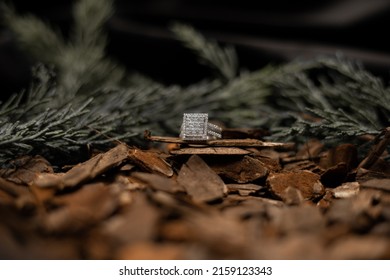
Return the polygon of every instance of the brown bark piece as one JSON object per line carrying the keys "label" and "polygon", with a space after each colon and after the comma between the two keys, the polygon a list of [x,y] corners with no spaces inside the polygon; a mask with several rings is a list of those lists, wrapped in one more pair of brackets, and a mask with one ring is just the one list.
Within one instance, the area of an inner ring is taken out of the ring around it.
{"label": "brown bark piece", "polygon": [[138,193],[134,196],[133,203],[126,208],[123,212],[113,217],[102,224],[99,230],[105,240],[113,240],[117,245],[121,246],[126,244],[130,244],[138,242],[146,242],[154,239],[156,235],[157,226],[160,216],[160,215],[156,208],[151,204],[143,193]]}
{"label": "brown bark piece", "polygon": [[188,155],[192,154],[194,155],[198,154],[203,155],[245,155],[253,153],[249,151],[244,149],[231,147],[196,147],[198,148],[192,147],[188,147],[190,148],[182,148],[178,150],[173,150],[172,149],[171,154],[178,155]]}
{"label": "brown bark piece", "polygon": [[209,163],[214,171],[221,176],[231,179],[238,183],[246,183],[254,181],[261,178],[264,178],[268,175],[269,171],[262,162],[258,160],[248,156],[244,156],[243,158],[238,159],[228,159],[213,164]]}
{"label": "brown bark piece", "polygon": [[360,182],[360,183],[368,181],[374,179],[390,179],[390,170],[381,171],[362,169],[364,168],[360,168],[356,170],[356,181]]}
{"label": "brown bark piece", "polygon": [[0,223],[0,260],[11,260],[32,259],[47,260],[52,259],[59,260],[63,260],[67,259],[72,260],[79,259],[82,257],[80,253],[80,245],[77,240],[68,238],[59,238],[48,236],[40,236],[34,232],[27,228],[24,228],[23,234],[20,236],[13,234],[14,230],[11,230],[4,225]]}
{"label": "brown bark piece", "polygon": [[290,171],[305,170],[310,171],[316,174],[320,174],[319,175],[324,173],[324,170],[311,160],[301,160],[303,161],[298,161],[285,164],[283,170],[286,171]]}
{"label": "brown bark piece", "polygon": [[375,201],[379,201],[381,197],[381,192],[372,190],[361,190],[358,195],[351,198],[334,200],[326,213],[326,217],[331,223],[336,224],[342,224],[348,227],[352,230],[357,232],[366,231],[372,227],[380,218],[383,213],[381,213],[382,209],[381,205],[376,205]]}
{"label": "brown bark piece", "polygon": [[211,201],[222,198],[227,192],[227,187],[219,176],[197,155],[193,155],[182,167],[180,171],[178,176],[178,180],[179,184],[183,186],[187,192],[192,198],[195,202],[206,202]]}
{"label": "brown bark piece", "polygon": [[324,185],[332,187],[336,187],[346,180],[347,175],[353,168],[357,166],[357,149],[355,145],[349,144],[342,144],[330,150],[329,150],[325,158],[322,158],[320,165],[324,168],[327,169],[321,177],[321,180]]}
{"label": "brown bark piece", "polygon": [[144,193],[140,192],[133,192],[133,196],[132,203],[120,209],[116,213],[93,228],[88,237],[85,248],[85,254],[88,259],[115,259],[122,255],[122,249],[134,245],[146,242],[146,243],[154,241],[156,237],[156,230],[160,217],[160,213],[157,208],[152,205]]}
{"label": "brown bark piece", "polygon": [[25,156],[21,158],[16,160],[12,163],[16,166],[16,169],[6,169],[0,171],[0,176],[4,178],[17,184],[23,184],[28,185],[32,183],[38,174],[43,173],[53,173],[53,169],[49,162],[44,158],[40,156],[30,157],[32,156]]}
{"label": "brown bark piece", "polygon": [[191,236],[195,242],[199,243],[199,246],[203,246],[205,249],[210,250],[218,257],[228,258],[234,256],[240,259],[249,257],[245,254],[249,251],[244,249],[249,245],[247,237],[246,230],[238,219],[214,212],[209,213],[193,213],[184,218],[184,220],[192,232]]}
{"label": "brown bark piece", "polygon": [[253,184],[228,184],[226,185],[229,193],[232,193],[237,192],[241,195],[247,195],[258,192],[265,189],[265,187],[259,185]]}
{"label": "brown bark piece", "polygon": [[256,253],[254,259],[284,260],[318,260],[324,258],[324,249],[322,245],[322,241],[319,237],[315,235],[301,233],[301,234],[290,235],[289,238],[279,239],[273,240],[275,239],[268,240],[265,242],[260,242],[253,248]]}
{"label": "brown bark piece", "polygon": [[329,248],[329,259],[340,259],[344,260],[349,259],[363,259],[367,260],[370,259],[374,260],[383,259],[389,259],[390,255],[390,243],[388,238],[379,238],[376,236],[349,236],[339,240]]}
{"label": "brown bark piece", "polygon": [[136,178],[132,176],[127,176],[120,174],[117,174],[112,182],[112,184],[119,186],[122,190],[126,190],[131,191],[145,189],[147,186],[147,184],[143,181]]}
{"label": "brown bark piece", "polygon": [[31,213],[36,207],[36,202],[33,195],[27,187],[23,185],[16,184],[12,182],[6,180],[0,177],[0,189],[9,195],[14,198],[14,205],[15,205],[17,209],[24,211],[22,212]]}
{"label": "brown bark piece", "polygon": [[357,149],[355,145],[351,144],[342,144],[329,150],[326,156],[327,157],[322,158],[321,162],[321,166],[324,168],[328,168],[336,165],[340,163],[344,163],[349,171],[352,168],[357,166]]}
{"label": "brown bark piece", "polygon": [[145,182],[150,185],[153,189],[167,192],[171,193],[182,192],[184,191],[183,187],[177,183],[175,179],[166,177],[161,175],[155,174],[137,172],[132,174],[132,176]]}
{"label": "brown bark piece", "polygon": [[67,232],[69,233],[78,232],[87,228],[105,219],[115,211],[119,205],[118,198],[108,186],[102,183],[93,183],[95,184],[85,185],[79,190],[73,193],[57,197],[52,202],[53,204],[57,204],[58,208],[50,212],[43,217],[43,229],[48,232],[61,233]]}
{"label": "brown bark piece", "polygon": [[294,187],[290,187],[290,186],[283,191],[282,196],[283,201],[288,205],[297,205],[301,204],[304,200],[304,198],[300,190]]}
{"label": "brown bark piece", "polygon": [[18,197],[28,192],[28,188],[22,185],[17,184],[13,182],[11,182],[0,177],[0,190],[1,190],[14,197]]}
{"label": "brown bark piece", "polygon": [[286,197],[284,193],[287,188],[290,187],[297,189],[301,192],[304,199],[309,200],[315,199],[321,196],[325,193],[325,190],[319,179],[320,179],[320,176],[309,171],[299,171],[295,172],[286,172],[278,173],[270,175],[267,179],[267,184],[273,194],[282,199]]}
{"label": "brown bark piece", "polygon": [[192,239],[193,237],[193,233],[188,224],[183,221],[182,219],[178,220],[168,221],[161,225],[160,229],[159,230],[159,236],[160,236],[168,241],[177,242],[185,242]]}
{"label": "brown bark piece", "polygon": [[337,165],[330,167],[321,175],[321,181],[325,186],[330,187],[336,187],[343,183],[345,181],[348,171],[347,165],[346,164],[342,162],[343,163],[338,163]]}
{"label": "brown bark piece", "polygon": [[244,197],[239,195],[231,194],[224,199],[224,204],[228,204],[227,205],[240,203],[244,201],[255,201],[255,203],[260,203],[269,205],[271,207],[284,207],[285,203],[279,200],[261,197],[256,196],[252,196]]}
{"label": "brown bark piece", "polygon": [[270,157],[262,156],[255,156],[254,158],[262,163],[269,171],[274,172],[278,172],[282,169],[279,163],[279,159],[275,159]]}
{"label": "brown bark piece", "polygon": [[62,184],[62,177],[66,174],[64,173],[40,173],[42,174],[38,174],[33,183],[32,186],[36,186],[42,188],[53,188],[58,186]]}
{"label": "brown bark piece", "polygon": [[242,200],[239,204],[228,205],[222,209],[222,214],[229,217],[233,217],[242,220],[246,220],[250,218],[254,218],[259,221],[264,221],[266,224],[268,221],[268,217],[267,212],[269,207],[279,207],[270,204],[266,201],[252,200]]}
{"label": "brown bark piece", "polygon": [[364,188],[369,188],[376,189],[384,191],[390,192],[390,179],[372,179],[361,183],[361,187]]}
{"label": "brown bark piece", "polygon": [[257,152],[256,155],[261,158],[268,158],[273,160],[279,164],[281,155],[280,154],[279,152],[275,151],[276,150],[269,148],[265,148],[267,149],[256,149]]}
{"label": "brown bark piece", "polygon": [[273,208],[269,210],[269,214],[274,225],[280,233],[285,234],[283,233],[293,234],[294,232],[307,233],[319,233],[324,229],[326,224],[320,211],[317,206],[303,204],[302,206]]}
{"label": "brown bark piece", "polygon": [[296,154],[291,154],[286,157],[282,157],[281,160],[284,165],[284,171],[291,170],[291,171],[298,170],[308,170],[318,174],[322,174],[323,172],[322,168],[317,164],[323,156],[322,150],[324,145],[318,140],[312,139],[305,143],[301,148]]}
{"label": "brown bark piece", "polygon": [[142,243],[132,244],[120,249],[116,255],[116,259],[123,260],[178,260],[185,259],[187,253],[186,250],[178,245],[166,244],[155,244],[151,242],[144,242]]}
{"label": "brown bark piece", "polygon": [[349,198],[355,196],[359,193],[360,188],[360,184],[357,182],[347,182],[349,183],[344,183],[344,184],[332,190],[331,190],[333,197],[338,198]]}
{"label": "brown bark piece", "polygon": [[128,158],[128,148],[125,144],[121,144],[104,153],[95,156],[87,161],[77,165],[72,168],[63,175],[56,178],[52,177],[48,178],[39,178],[34,182],[37,186],[46,187],[51,187],[59,189],[70,188],[93,179],[98,176],[110,169],[118,166]]}
{"label": "brown bark piece", "polygon": [[[375,137],[374,141],[374,145],[366,158],[359,164],[358,169],[362,168],[366,169],[370,169],[380,158],[382,154],[383,154],[390,142],[390,127],[387,127],[379,134]],[[381,139],[382,135],[384,137]]]}
{"label": "brown bark piece", "polygon": [[0,205],[9,205],[7,206],[13,205],[15,200],[12,196],[0,189]]}
{"label": "brown bark piece", "polygon": [[333,195],[331,191],[328,189],[327,189],[325,194],[324,195],[321,199],[322,200],[318,201],[317,205],[320,209],[324,210],[324,211],[329,209],[330,206],[333,199]]}
{"label": "brown bark piece", "polygon": [[81,183],[85,182],[94,178],[110,169],[120,165],[124,161],[129,157],[127,153],[128,149],[127,145],[121,144],[104,153],[100,154],[85,162],[81,164],[77,165],[67,172],[64,175],[61,179],[62,183],[62,188],[72,187],[76,186]]}
{"label": "brown bark piece", "polygon": [[131,163],[127,163],[123,165],[122,165],[119,170],[122,172],[129,172],[133,170],[134,168],[135,170],[135,165],[129,164]]}
{"label": "brown bark piece", "polygon": [[129,156],[134,163],[144,169],[150,172],[156,172],[160,174],[164,175],[168,177],[171,177],[174,173],[171,167],[166,161],[159,157],[156,153],[148,151],[143,151],[139,149],[135,148],[132,148],[129,152]]}
{"label": "brown bark piece", "polygon": [[324,145],[322,142],[317,139],[311,139],[303,145],[301,149],[297,152],[296,157],[307,157],[304,159],[312,159],[318,157],[323,149]]}

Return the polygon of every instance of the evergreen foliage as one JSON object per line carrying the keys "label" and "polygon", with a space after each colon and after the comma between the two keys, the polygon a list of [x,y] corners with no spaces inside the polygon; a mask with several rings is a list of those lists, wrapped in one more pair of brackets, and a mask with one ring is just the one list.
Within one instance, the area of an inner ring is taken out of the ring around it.
{"label": "evergreen foliage", "polygon": [[107,42],[106,34],[104,31],[104,26],[113,12],[112,0],[83,0],[76,2],[73,9],[74,23],[69,36],[69,40],[65,40],[64,36],[57,30],[33,15],[18,16],[12,7],[3,4],[2,9],[7,26],[13,31],[21,48],[31,55],[34,60],[53,66],[58,74],[58,86],[61,87],[59,94],[68,101],[73,99],[76,95],[87,94],[94,90],[119,84],[125,80],[125,72],[122,66],[119,65],[106,57],[105,50]]}
{"label": "evergreen foliage", "polygon": [[74,25],[69,36],[64,36],[48,24],[31,15],[23,16],[17,15],[12,7],[3,4],[2,9],[8,26],[12,30],[19,45],[37,61],[43,62],[33,72],[35,80],[27,92],[16,94],[0,106],[0,163],[24,154],[33,153],[48,155],[58,152],[73,155],[87,144],[107,145],[114,139],[121,139],[130,143],[138,143],[144,130],[149,129],[156,133],[178,135],[182,113],[187,112],[208,112],[211,118],[217,119],[232,127],[264,127],[272,132],[271,139],[298,140],[302,135],[337,141],[363,134],[378,134],[381,129],[389,125],[390,111],[390,97],[389,90],[380,79],[365,71],[362,67],[339,56],[303,61],[299,60],[280,65],[270,65],[253,72],[239,71],[236,51],[230,46],[221,46],[214,41],[207,39],[190,26],[176,23],[172,28],[174,35],[198,56],[202,62],[216,71],[216,76],[188,86],[163,85],[141,75],[131,75],[120,65],[105,55],[107,40],[104,26],[113,12],[113,2],[105,0],[80,0],[73,6]]}
{"label": "evergreen foliage", "polygon": [[215,69],[222,79],[230,80],[236,77],[238,70],[238,61],[236,52],[232,46],[227,46],[223,48],[218,45],[216,41],[207,39],[193,28],[190,26],[178,23],[172,26],[172,30],[176,35],[178,39],[182,41],[184,45],[193,50],[200,60],[200,62]]}
{"label": "evergreen foliage", "polygon": [[[321,70],[319,77],[310,78],[310,71],[304,71],[296,73],[276,82],[274,85],[280,93],[277,98],[282,99],[280,104],[295,115],[297,120],[290,128],[284,127],[275,128],[273,137],[287,137],[292,139],[297,135],[302,135],[338,141],[364,134],[378,134],[380,130],[389,125],[390,119],[390,89],[377,77],[366,71],[359,65],[339,57],[332,58],[320,58],[316,60],[316,66],[307,70]],[[311,114],[311,121],[302,119],[303,114]]]}
{"label": "evergreen foliage", "polygon": [[13,95],[8,101],[1,105],[0,110],[0,160],[4,163],[7,159],[11,159],[18,155],[22,155],[32,153],[44,154],[50,155],[53,151],[70,156],[77,154],[71,152],[78,152],[80,147],[90,143],[101,144],[112,142],[112,140],[102,138],[101,135],[112,133],[113,139],[119,139],[128,138],[135,135],[134,133],[122,131],[120,135],[115,135],[115,123],[119,123],[127,116],[123,116],[119,113],[115,114],[103,114],[103,108],[99,108],[100,114],[96,113],[91,107],[94,98],[85,99],[82,103],[70,103],[52,107],[54,100],[58,98],[58,88],[55,83],[53,73],[43,65],[39,65],[33,70],[36,81],[31,86],[28,92]]}

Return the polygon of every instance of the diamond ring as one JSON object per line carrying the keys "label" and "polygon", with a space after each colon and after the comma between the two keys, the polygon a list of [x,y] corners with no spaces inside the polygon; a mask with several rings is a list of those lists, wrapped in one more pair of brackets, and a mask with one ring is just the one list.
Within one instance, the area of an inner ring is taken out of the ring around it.
{"label": "diamond ring", "polygon": [[208,113],[184,113],[183,117],[183,121],[181,127],[180,136],[183,140],[198,141],[204,141],[212,139],[216,139],[221,138],[222,128],[214,124],[208,122]]}

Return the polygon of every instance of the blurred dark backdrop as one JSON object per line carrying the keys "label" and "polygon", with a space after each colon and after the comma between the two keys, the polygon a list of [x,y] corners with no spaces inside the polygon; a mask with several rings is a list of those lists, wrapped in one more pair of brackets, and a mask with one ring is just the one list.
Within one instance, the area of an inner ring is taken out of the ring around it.
{"label": "blurred dark backdrop", "polygon": [[[196,63],[196,58],[173,39],[168,27],[174,20],[191,24],[206,35],[213,37],[223,43],[230,43],[236,46],[242,68],[257,69],[270,62],[277,63],[299,58],[310,58],[325,54],[343,53],[348,58],[360,61],[370,70],[387,80],[390,66],[390,50],[387,38],[388,34],[387,28],[390,22],[390,0],[333,0],[321,1],[299,0],[275,0],[269,1],[235,0],[115,0],[116,12],[108,24],[109,40],[108,53],[130,69],[146,74],[162,82],[186,84],[196,81],[210,74],[206,68]],[[30,68],[33,63],[16,48],[11,35],[2,25],[0,29],[0,87],[2,99],[27,85],[30,77]],[[59,27],[66,33],[71,23],[71,8],[73,1],[57,0],[58,1],[42,0],[27,1],[16,0],[12,1],[19,12],[31,12]]]}

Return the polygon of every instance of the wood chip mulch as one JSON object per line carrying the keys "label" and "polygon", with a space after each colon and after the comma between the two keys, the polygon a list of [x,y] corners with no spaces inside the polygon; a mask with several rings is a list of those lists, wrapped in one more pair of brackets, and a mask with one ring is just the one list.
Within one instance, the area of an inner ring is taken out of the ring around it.
{"label": "wood chip mulch", "polygon": [[312,140],[298,150],[289,144],[270,143],[247,139],[224,139],[205,145],[188,145],[172,138],[169,144],[162,144],[159,149],[142,150],[121,144],[106,152],[97,154],[86,161],[61,172],[54,172],[53,167],[41,156],[16,159],[12,168],[0,170],[0,259],[390,259],[390,165],[380,157],[367,166],[367,159],[359,162],[356,147],[351,144],[344,144],[328,150],[318,141]]}

